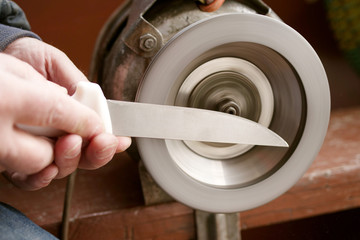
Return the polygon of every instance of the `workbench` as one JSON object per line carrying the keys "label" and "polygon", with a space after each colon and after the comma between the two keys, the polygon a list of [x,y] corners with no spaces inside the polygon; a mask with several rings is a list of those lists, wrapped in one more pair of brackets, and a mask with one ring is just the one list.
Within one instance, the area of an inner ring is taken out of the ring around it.
{"label": "workbench", "polygon": [[[344,59],[331,36],[329,29],[324,29],[326,25],[326,19],[319,3],[310,6],[296,1],[290,3],[301,7],[298,15],[281,10],[279,1],[266,1],[290,25],[297,29],[307,38],[317,51],[323,63],[328,75],[332,96],[332,110],[329,128],[324,144],[319,154],[310,168],[297,184],[280,197],[265,205],[245,212],[240,212],[240,228],[243,233],[243,239],[248,239],[246,232],[264,227],[270,227],[301,219],[307,219],[321,215],[341,212],[347,210],[357,211],[360,205],[360,79]],[[196,235],[196,229],[194,217],[194,210],[176,202],[170,202],[158,205],[145,206],[138,171],[138,162],[131,159],[127,153],[122,153],[117,155],[111,163],[96,171],[78,170],[71,212],[70,239],[177,239],[194,239]],[[28,192],[17,189],[0,176],[0,201],[7,202],[20,210],[36,223],[57,236],[61,219],[66,179],[56,180],[44,189],[33,192]],[[315,17],[323,20],[313,21]]]}

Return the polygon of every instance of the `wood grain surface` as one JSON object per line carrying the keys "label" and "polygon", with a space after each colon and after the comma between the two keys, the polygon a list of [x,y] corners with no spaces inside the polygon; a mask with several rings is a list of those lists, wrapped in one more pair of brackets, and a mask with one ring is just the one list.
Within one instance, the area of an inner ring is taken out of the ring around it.
{"label": "wood grain surface", "polygon": [[[327,24],[325,12],[320,1],[313,4],[300,0],[289,1],[269,0],[265,2],[288,24],[305,36],[319,54],[328,75],[332,99],[332,111],[329,129],[322,149],[311,167],[296,185],[280,197],[264,206],[240,213],[240,223],[243,230],[334,212],[360,207],[360,90],[360,79],[345,61],[337,47]],[[138,163],[124,153],[116,156],[110,164],[96,171],[79,171],[76,182],[71,219],[70,234],[73,239],[195,239],[195,226],[192,209],[175,202],[145,207],[138,172]],[[46,41],[65,51],[80,69],[87,73],[94,44],[101,27],[109,16],[122,1],[113,0],[109,1],[61,0],[44,1],[36,0],[29,1],[19,0],[18,2],[25,10],[34,30]],[[60,224],[65,185],[65,180],[56,180],[47,188],[34,192],[28,192],[17,189],[0,176],[0,201],[7,202],[23,212],[36,223],[56,235]]]}

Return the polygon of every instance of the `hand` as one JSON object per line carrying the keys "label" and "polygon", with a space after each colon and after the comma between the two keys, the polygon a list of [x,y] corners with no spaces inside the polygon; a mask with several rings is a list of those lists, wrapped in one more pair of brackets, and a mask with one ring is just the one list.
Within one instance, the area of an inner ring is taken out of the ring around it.
{"label": "hand", "polygon": [[[96,169],[110,161],[115,153],[123,151],[131,144],[130,138],[117,138],[113,135],[104,133],[102,121],[94,111],[72,99],[66,92],[73,93],[78,81],[87,81],[87,79],[61,51],[36,39],[28,38],[21,38],[9,45],[4,54],[0,54],[0,95],[2,100],[0,104],[0,130],[2,134],[0,141],[0,169],[6,170],[6,175],[16,185],[24,189],[33,190],[41,188],[49,184],[52,179],[65,177],[78,168],[86,169]],[[21,124],[45,126],[49,126],[63,130],[68,134],[56,140],[52,140],[31,135],[17,128],[15,124]]]}

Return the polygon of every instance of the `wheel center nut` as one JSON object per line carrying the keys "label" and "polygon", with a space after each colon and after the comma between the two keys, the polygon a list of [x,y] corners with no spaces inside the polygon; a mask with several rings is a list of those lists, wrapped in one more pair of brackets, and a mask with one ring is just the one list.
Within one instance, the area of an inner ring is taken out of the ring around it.
{"label": "wheel center nut", "polygon": [[241,112],[240,108],[236,102],[232,100],[224,100],[218,104],[218,109],[219,111],[233,115],[235,115],[240,116]]}

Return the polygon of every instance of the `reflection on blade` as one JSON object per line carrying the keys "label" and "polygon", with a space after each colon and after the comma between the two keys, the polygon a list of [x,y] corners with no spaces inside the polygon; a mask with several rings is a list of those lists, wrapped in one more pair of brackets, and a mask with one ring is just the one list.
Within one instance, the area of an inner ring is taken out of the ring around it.
{"label": "reflection on blade", "polygon": [[236,116],[219,112],[192,108],[150,104],[144,103],[128,102],[108,100],[108,107],[110,112],[114,134],[120,136],[181,140],[194,141],[200,141],[224,143],[245,144],[271,146],[288,147],[288,144],[279,136],[267,128],[255,122]]}

